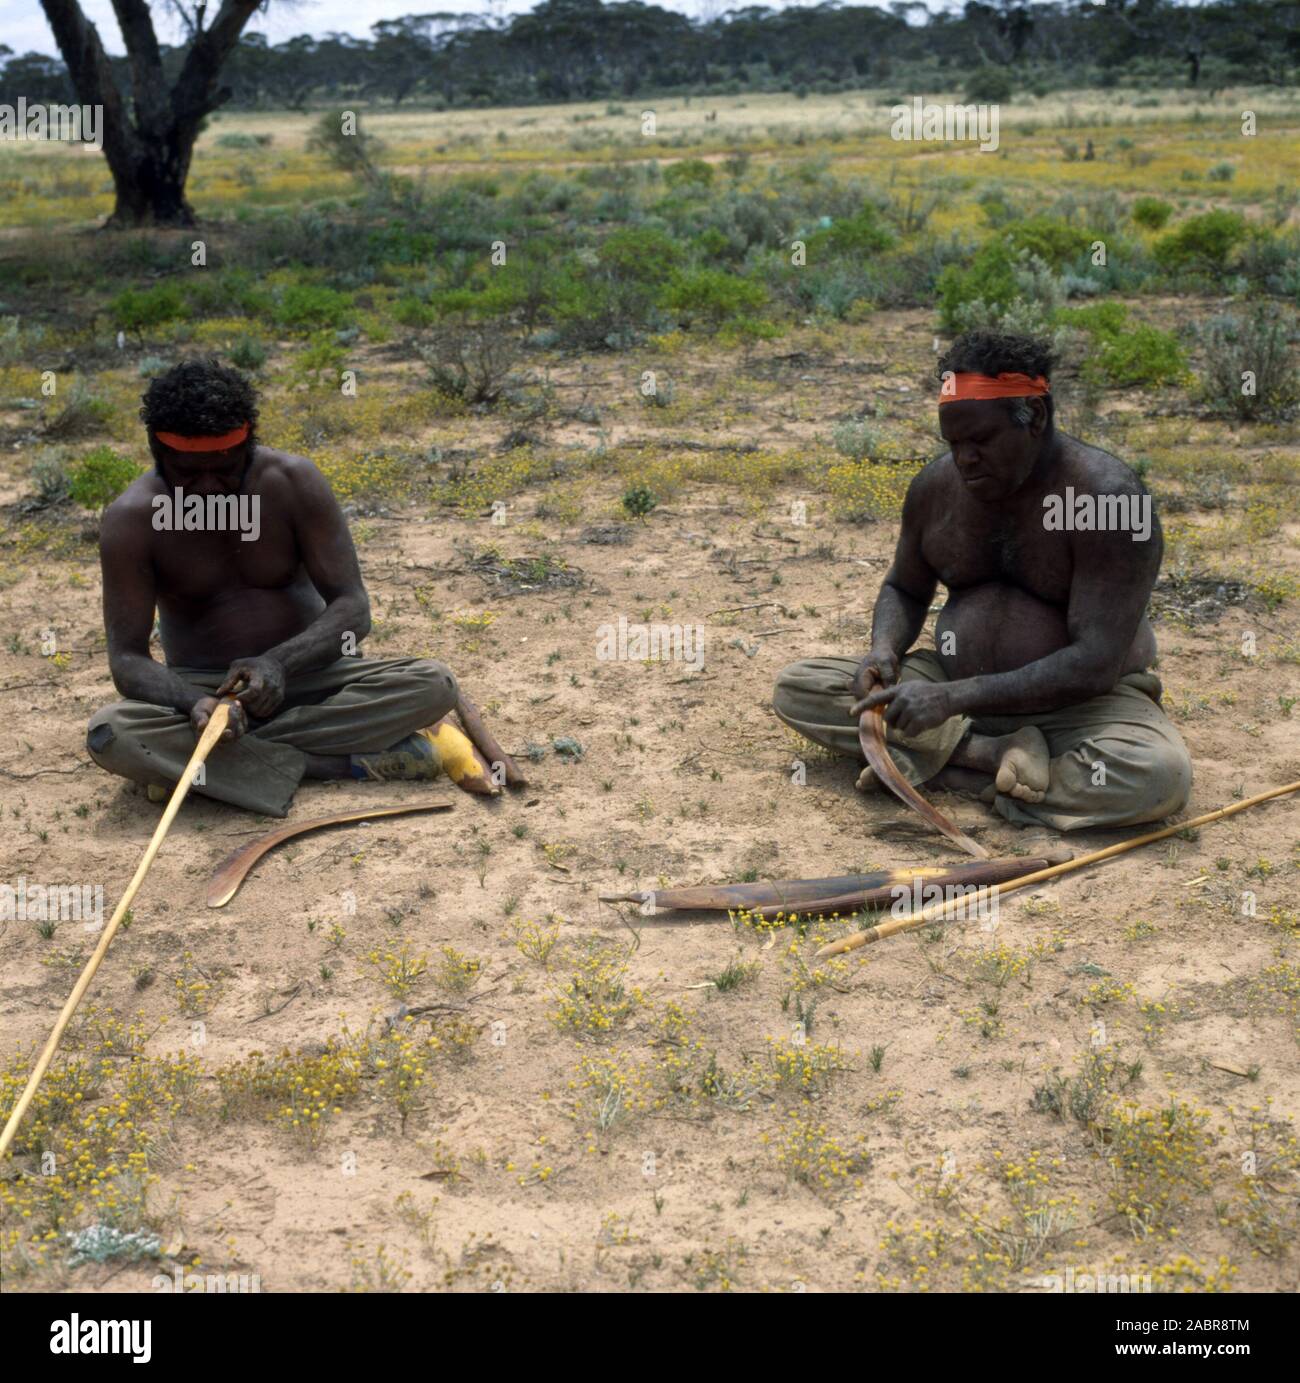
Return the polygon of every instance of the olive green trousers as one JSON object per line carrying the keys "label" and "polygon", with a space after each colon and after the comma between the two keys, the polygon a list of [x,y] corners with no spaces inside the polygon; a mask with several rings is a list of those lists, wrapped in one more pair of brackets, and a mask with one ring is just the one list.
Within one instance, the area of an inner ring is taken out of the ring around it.
{"label": "olive green trousers", "polygon": [[[283,703],[269,720],[252,722],[249,731],[232,742],[218,744],[205,761],[203,779],[192,791],[268,816],[284,817],[306,768],[306,755],[337,756],[384,751],[408,735],[435,722],[455,707],[459,691],[447,666],[434,660],[341,658],[325,667],[289,677]],[[122,701],[102,708],[89,721],[86,746],[94,761],[109,772],[141,783],[171,785],[179,779],[197,743],[189,718],[174,709],[137,701]],[[225,671],[174,667],[172,672],[197,688],[212,693],[225,680]]]}
{"label": "olive green trousers", "polygon": [[[1031,803],[987,789],[984,797],[1004,819],[1017,824],[1047,826],[1059,831],[1131,825],[1161,820],[1185,806],[1193,778],[1190,758],[1181,737],[1160,706],[1161,682],[1153,672],[1126,674],[1110,692],[1054,711],[1016,716],[956,716],[921,734],[907,737],[886,726],[887,749],[903,776],[916,786],[930,780],[947,764],[968,731],[989,736],[1005,735],[1024,726],[1037,726],[1046,738],[1051,758],[1049,785],[1043,802]],[[856,698],[850,688],[860,660],[840,657],[815,657],[791,664],[777,677],[772,705],[779,718],[801,735],[848,758],[863,762],[856,723],[848,713]],[[899,679],[941,682],[948,680],[935,650],[920,649],[903,657]]]}

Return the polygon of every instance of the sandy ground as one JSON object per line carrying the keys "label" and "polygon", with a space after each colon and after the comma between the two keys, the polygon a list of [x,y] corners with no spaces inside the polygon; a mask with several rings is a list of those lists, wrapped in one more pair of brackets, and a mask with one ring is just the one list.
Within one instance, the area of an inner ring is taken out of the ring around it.
{"label": "sandy ground", "polygon": [[[647,919],[597,902],[598,891],[696,881],[814,875],[952,857],[945,844],[888,801],[855,793],[849,767],[809,755],[806,785],[790,781],[796,746],[767,706],[774,674],[795,655],[862,649],[865,617],[892,544],[888,525],[789,527],[791,492],[752,515],[720,488],[701,486],[611,547],[581,541],[582,523],[550,533],[546,546],[582,577],[578,588],[504,595],[465,567],[466,553],[489,539],[509,557],[538,550],[522,529],[538,496],[522,496],[507,525],[407,514],[369,519],[362,561],[383,634],[370,653],[446,656],[512,752],[540,746],[529,790],[489,804],[445,786],[306,786],[294,819],[377,802],[448,799],[455,812],[309,836],[264,861],[225,912],[204,909],[203,885],[218,861],[269,824],[201,800],[186,806],[94,988],[97,1003],[147,1015],[152,1052],[193,1045],[195,1030],[172,996],[185,954],[213,986],[200,1052],[205,1064],[315,1043],[394,1007],[362,957],[401,938],[436,959],[445,944],[483,964],[468,994],[443,993],[426,975],[406,1003],[451,1002],[480,1030],[462,1060],[444,1062],[406,1127],[363,1099],[336,1118],[314,1152],[253,1121],[178,1120],[154,1161],[172,1260],[259,1275],[263,1290],[385,1285],[600,1290],[694,1286],[824,1290],[899,1276],[881,1245],[887,1221],[929,1223],[937,1214],[911,1183],[917,1168],[956,1167],[969,1203],[999,1205],[998,1159],[1042,1154],[1056,1195],[1077,1198],[1077,1227],[1033,1266],[1233,1259],[1241,1286],[1294,1290],[1294,1262],[1257,1258],[1202,1205],[1170,1244],[1138,1244],[1109,1211],[1107,1165],[1083,1128],[1030,1108],[1048,1069],[1069,1073],[1100,1017],[1144,1069],[1127,1094],[1157,1105],[1173,1090],[1214,1113],[1221,1164],[1236,1155],[1230,1113],[1272,1099],[1275,1115],[1293,1114],[1299,1089],[1293,1007],[1258,983],[1286,936],[1266,915],[1288,901],[1286,856],[1298,837],[1296,801],[1283,801],[1006,902],[995,942],[1039,957],[1002,989],[992,1025],[970,956],[991,941],[976,925],[871,948],[818,990],[810,1042],[840,1046],[847,1067],[815,1094],[815,1121],[869,1153],[865,1171],[819,1193],[785,1176],[774,1148],[800,1097],[775,1088],[736,1110],[710,1098],[630,1116],[601,1135],[570,1115],[577,1062],[613,1051],[649,1058],[665,1005],[681,1006],[696,1041],[730,1072],[793,1032],[795,967],[786,945],[705,917]],[[160,810],[89,763],[81,741],[86,717],[111,695],[98,612],[98,574],[87,556],[8,571],[0,627],[32,642],[38,627],[56,627],[72,662],[56,677],[36,650],[0,653],[0,685],[8,720],[2,844],[7,876],[103,882],[110,906],[142,851]],[[1196,766],[1189,816],[1300,776],[1297,721],[1276,712],[1296,668],[1271,656],[1297,634],[1296,611],[1251,615],[1263,657],[1238,659],[1240,612],[1187,628],[1158,627],[1168,689],[1235,694],[1236,704],[1180,721]],[[544,968],[517,950],[511,924],[552,918],[563,946],[630,946],[628,978],[646,997],[613,1039],[594,1044],[558,1030],[549,1017],[568,971],[557,949]],[[28,923],[4,927],[0,1046],[43,1038],[76,970],[47,963],[51,949],[86,950],[74,923],[42,942]],[[597,625],[648,610],[666,621],[706,623],[705,667],[596,661]],[[1028,851],[1024,834],[968,802],[940,803],[996,855]],[[428,609],[498,614],[483,633],[431,628]],[[758,968],[748,983],[723,993],[704,984],[738,957]],[[109,1290],[146,1288],[152,1268],[94,1269]],[[1236,917],[1233,900],[1260,860],[1258,918]],[[1135,995],[1099,1005],[1082,1000],[1103,971]],[[1138,998],[1169,1006],[1159,1036],[1143,1038]],[[550,747],[559,736],[580,741],[581,761],[568,763]],[[618,492],[608,484],[588,494],[601,514]],[[1095,832],[1069,841],[1083,851],[1115,839]]]}

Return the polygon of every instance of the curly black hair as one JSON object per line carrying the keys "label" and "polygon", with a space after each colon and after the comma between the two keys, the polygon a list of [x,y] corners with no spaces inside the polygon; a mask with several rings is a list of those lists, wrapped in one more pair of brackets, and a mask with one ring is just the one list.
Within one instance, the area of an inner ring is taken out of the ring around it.
{"label": "curly black hair", "polygon": [[956,338],[939,362],[938,371],[941,377],[947,371],[959,373],[976,373],[993,376],[1003,373],[1022,373],[1033,377],[1042,376],[1050,380],[1055,361],[1051,344],[1043,339],[1021,334],[980,329],[966,332]]}
{"label": "curly black hair", "polygon": [[160,430],[190,435],[222,435],[247,422],[250,426],[250,446],[254,444],[258,413],[256,388],[242,373],[210,356],[184,360],[152,380],[142,398],[140,417],[151,433]]}
{"label": "curly black hair", "polygon": [[[1042,376],[1050,381],[1056,361],[1051,344],[1044,339],[1028,335],[975,328],[958,336],[938,362],[937,372],[941,378],[947,373],[975,373],[994,376],[1004,373],[1021,373],[1033,377]],[[1022,424],[1027,421],[1028,411],[1014,398],[999,401],[1017,416],[1015,420]],[[1043,397],[1050,425],[1054,416],[1054,405],[1050,393]]]}

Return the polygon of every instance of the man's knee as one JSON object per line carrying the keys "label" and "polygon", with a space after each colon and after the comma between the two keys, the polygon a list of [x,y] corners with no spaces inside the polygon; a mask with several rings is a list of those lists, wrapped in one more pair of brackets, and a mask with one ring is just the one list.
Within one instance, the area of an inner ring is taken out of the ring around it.
{"label": "man's knee", "polygon": [[1102,758],[1100,772],[1097,763],[1085,765],[1086,779],[1080,786],[1083,800],[1091,799],[1098,815],[1119,824],[1136,824],[1160,821],[1183,809],[1190,795],[1193,768],[1182,739],[1157,736],[1137,748],[1129,744],[1122,755],[1117,754],[1109,763],[1110,771],[1106,772],[1107,759]]}
{"label": "man's knee", "polygon": [[1139,821],[1155,821],[1163,819],[1182,809],[1189,799],[1192,781],[1192,766],[1189,754],[1181,739],[1162,740],[1152,745],[1136,786],[1133,807]]}
{"label": "man's knee", "polygon": [[774,684],[772,694],[772,705],[778,717],[787,721],[791,713],[791,700],[796,690],[804,686],[806,674],[806,660],[790,664],[779,673]]}
{"label": "man's knee", "polygon": [[92,716],[87,726],[86,747],[92,759],[101,767],[109,769],[115,754],[115,749],[118,739],[118,728],[116,723],[115,708],[110,706],[102,709]]}
{"label": "man's knee", "polygon": [[414,684],[414,692],[421,714],[427,717],[424,724],[430,724],[448,714],[456,705],[459,696],[458,687],[454,675],[446,664],[437,660],[426,659],[416,661],[411,668]]}

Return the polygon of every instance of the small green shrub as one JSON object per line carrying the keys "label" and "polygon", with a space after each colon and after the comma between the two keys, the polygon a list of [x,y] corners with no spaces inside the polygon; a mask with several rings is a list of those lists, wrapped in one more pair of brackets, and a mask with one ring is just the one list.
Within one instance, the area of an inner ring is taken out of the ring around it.
{"label": "small green shrub", "polygon": [[290,285],[285,289],[276,311],[276,320],[289,330],[307,332],[324,328],[337,328],[345,325],[351,313],[352,303],[349,295],[322,285],[298,283]]}
{"label": "small green shrub", "polygon": [[1000,236],[982,246],[968,268],[948,264],[940,274],[936,286],[942,326],[952,332],[984,328],[1042,333],[1065,297],[1065,285],[1042,258],[1027,248],[1015,248]]}
{"label": "small green shrub", "polygon": [[105,445],[93,449],[72,466],[69,476],[71,498],[81,507],[99,511],[119,496],[141,472],[133,461]]}
{"label": "small green shrub", "polygon": [[597,253],[598,262],[602,270],[617,279],[645,284],[660,284],[667,281],[674,266],[681,261],[682,253],[676,242],[664,232],[654,228],[632,227],[614,231],[602,243]]}
{"label": "small green shrub", "polygon": [[808,239],[809,257],[814,260],[820,258],[819,251],[825,247],[835,255],[858,256],[887,249],[895,243],[895,236],[880,220],[880,214],[874,205],[867,203],[850,216],[835,221],[828,227],[814,232]]}
{"label": "small green shrub", "polygon": [[714,169],[709,163],[701,159],[684,159],[670,165],[664,169],[664,182],[670,188],[708,189],[712,184],[714,179]]}
{"label": "small green shrub", "polygon": [[1128,311],[1122,304],[1108,302],[1058,310],[1054,319],[1058,325],[1076,328],[1089,335],[1091,352],[1083,368],[1084,377],[1117,387],[1171,383],[1183,378],[1188,367],[1185,352],[1172,334],[1144,324],[1128,328]]}
{"label": "small green shrub", "polygon": [[1009,308],[1018,294],[1014,256],[1009,246],[999,239],[985,243],[967,268],[951,263],[940,272],[936,285],[941,323],[946,331],[960,331],[959,308],[978,301],[996,308]]}
{"label": "small green shrub", "polygon": [[1013,251],[1026,250],[1054,269],[1061,268],[1089,249],[1096,236],[1087,231],[1046,216],[1038,216],[1007,224],[1001,233]]}
{"label": "small green shrub", "polygon": [[125,330],[139,332],[188,315],[185,298],[179,286],[172,283],[160,283],[143,290],[127,289],[112,299],[109,306],[111,315],[118,326]]}
{"label": "small green shrub", "polygon": [[664,304],[691,325],[701,322],[715,330],[730,318],[747,316],[763,306],[766,300],[766,292],[762,285],[722,270],[700,269],[692,271],[674,271],[663,295]]}
{"label": "small green shrub", "polygon": [[1247,235],[1247,224],[1240,214],[1223,210],[1213,210],[1187,220],[1156,242],[1153,252],[1157,263],[1168,272],[1197,272],[1220,276],[1225,273],[1231,253]]}
{"label": "small green shrub", "polygon": [[[305,145],[310,151],[322,154],[332,166],[359,177],[372,184],[377,184],[382,177],[375,165],[375,160],[383,147],[381,142],[364,132],[357,112],[338,109],[323,113],[315,123]],[[352,132],[345,134],[345,127]]]}
{"label": "small green shrub", "polygon": [[622,497],[622,506],[629,515],[637,518],[644,522],[645,517],[657,507],[658,500],[651,490],[642,484],[628,489]]}
{"label": "small green shrub", "polygon": [[1123,330],[1127,322],[1128,310],[1123,304],[1111,302],[1103,302],[1075,308],[1063,308],[1056,315],[1056,320],[1063,325],[1071,326],[1095,336],[1111,339]]}
{"label": "small green shrub", "polygon": [[448,323],[432,332],[417,348],[437,388],[470,404],[490,406],[496,403],[505,389],[518,359],[520,347],[517,338],[496,326],[476,323]]}
{"label": "small green shrub", "polygon": [[114,411],[110,402],[96,395],[79,375],[72,379],[60,410],[50,418],[44,429],[44,435],[50,439],[68,440],[93,434],[103,429]]}
{"label": "small green shrub", "polygon": [[1131,209],[1130,215],[1134,223],[1150,230],[1162,230],[1169,220],[1174,210],[1173,205],[1153,196],[1143,196],[1136,199]]}
{"label": "small green shrub", "polygon": [[18,315],[0,315],[0,367],[14,365],[25,359],[41,345],[46,335],[46,327],[36,324],[23,325]]}
{"label": "small green shrub", "polygon": [[32,478],[34,490],[30,507],[39,508],[58,504],[70,497],[70,480],[64,460],[57,450],[39,455],[32,465]]}
{"label": "small green shrub", "polygon": [[1157,385],[1176,382],[1186,374],[1187,362],[1184,351],[1172,334],[1151,326],[1142,324],[1102,344],[1098,360],[1098,365],[1107,382],[1114,386]]}
{"label": "small green shrub", "polygon": [[832,430],[832,445],[838,453],[855,461],[866,461],[879,451],[881,438],[878,428],[871,422],[861,419],[840,421]]}
{"label": "small green shrub", "polygon": [[232,344],[227,353],[231,363],[241,370],[252,372],[259,370],[264,366],[268,357],[268,350],[264,343],[257,338],[247,334],[240,337]]}
{"label": "small green shrub", "polygon": [[777,339],[783,334],[783,329],[777,324],[767,319],[741,316],[727,321],[718,331],[718,341],[725,346],[739,345],[747,349],[756,342]]}
{"label": "small green shrub", "polygon": [[205,317],[258,316],[272,311],[274,307],[273,297],[258,282],[256,276],[246,267],[226,270],[209,271],[191,278],[185,288],[188,317]]}
{"label": "small green shrub", "polygon": [[347,353],[330,332],[321,332],[313,335],[306,346],[293,360],[292,372],[296,381],[307,384],[310,389],[336,386],[347,360]]}

